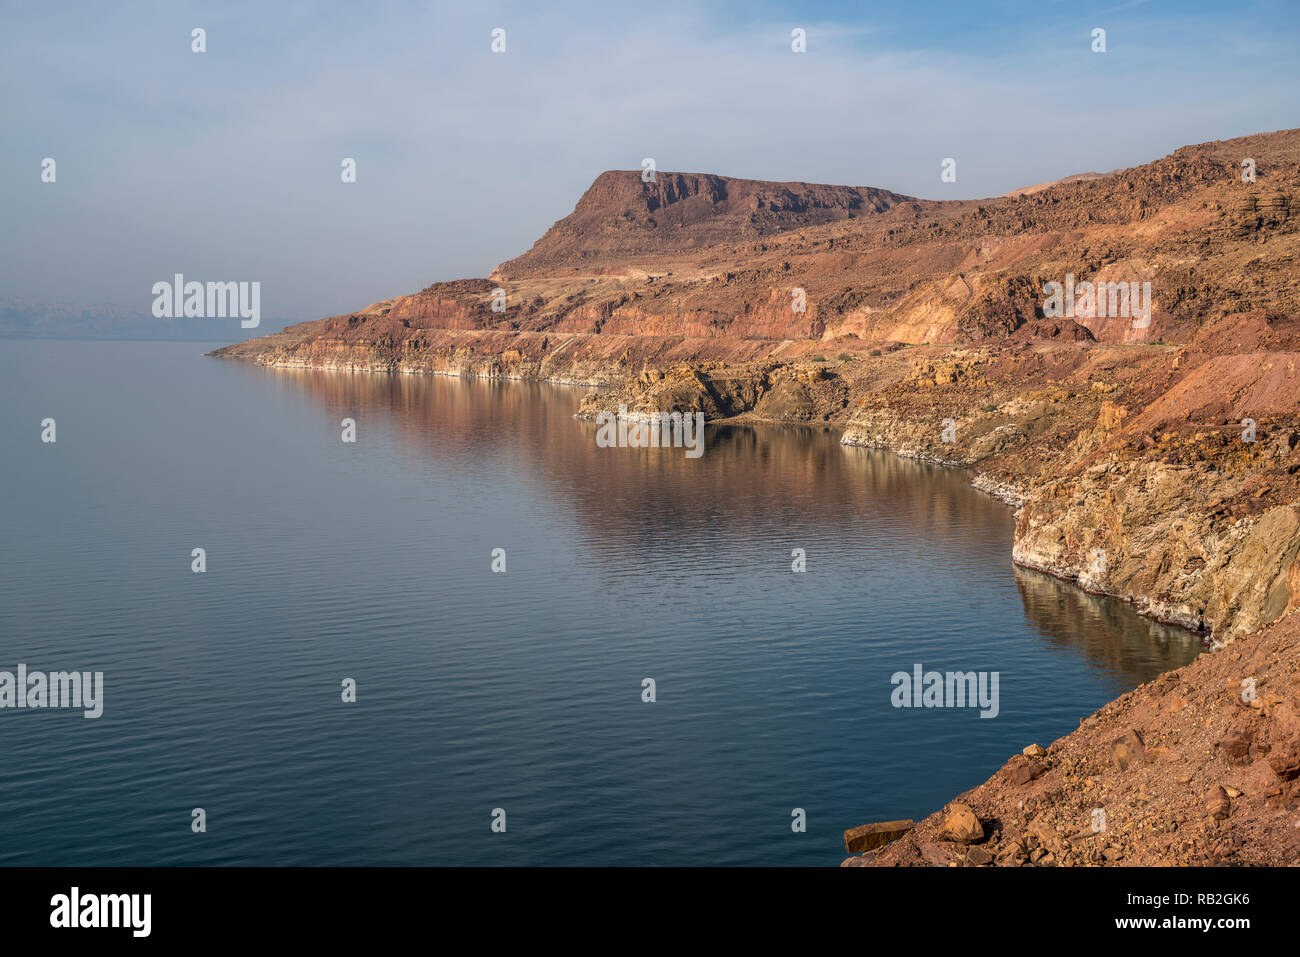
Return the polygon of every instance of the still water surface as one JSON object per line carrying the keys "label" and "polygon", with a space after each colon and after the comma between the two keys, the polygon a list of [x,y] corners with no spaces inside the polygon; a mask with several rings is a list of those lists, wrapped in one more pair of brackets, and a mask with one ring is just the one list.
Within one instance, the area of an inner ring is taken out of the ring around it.
{"label": "still water surface", "polygon": [[[967,486],[968,475],[840,445],[832,432],[709,426],[704,457],[688,460],[681,450],[598,449],[594,425],[573,419],[582,390],[529,383],[274,370],[203,357],[194,343],[1,342],[0,669],[103,671],[103,718],[64,711],[0,710],[0,864],[838,864],[842,829],[872,820],[923,816],[991,773],[1028,742],[1050,743],[1107,700],[1198,653],[1197,638],[1145,621],[1127,607],[1010,565],[1012,511]],[[890,676],[920,663],[928,669],[999,672],[999,716],[985,721],[974,709],[894,709]],[[57,443],[39,441],[43,418],[57,419]],[[357,443],[341,442],[341,418],[357,420]],[[191,809],[207,811],[207,833],[191,833]],[[506,549],[507,573],[490,572],[492,549]],[[791,832],[792,808],[806,809],[807,833]],[[358,702],[341,702],[342,679],[356,679]],[[507,833],[491,832],[492,809],[506,809]],[[193,548],[206,548],[207,572],[191,572]],[[806,549],[807,572],[791,573],[793,548]],[[657,702],[642,702],[643,678],[655,678]]]}

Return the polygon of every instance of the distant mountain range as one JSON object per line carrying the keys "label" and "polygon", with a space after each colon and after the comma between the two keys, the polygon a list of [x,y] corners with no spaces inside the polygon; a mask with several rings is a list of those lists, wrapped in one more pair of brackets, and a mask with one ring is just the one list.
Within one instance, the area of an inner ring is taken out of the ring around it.
{"label": "distant mountain range", "polygon": [[107,339],[140,340],[223,341],[267,334],[282,328],[288,320],[263,320],[257,329],[243,330],[238,319],[157,319],[146,309],[128,309],[111,305],[89,307],[64,304],[39,304],[14,300],[0,301],[0,338],[47,339]]}

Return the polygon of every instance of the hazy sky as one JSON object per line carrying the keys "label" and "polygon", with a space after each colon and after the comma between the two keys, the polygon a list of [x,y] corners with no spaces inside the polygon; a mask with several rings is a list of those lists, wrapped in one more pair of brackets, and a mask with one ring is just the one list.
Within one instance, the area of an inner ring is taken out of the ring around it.
{"label": "hazy sky", "polygon": [[[650,156],[661,170],[704,171],[743,177],[876,186],[935,199],[986,196],[1073,173],[1137,165],[1192,143],[1300,125],[1300,5],[1293,0],[1124,2],[686,3],[324,3],[51,3],[1,3],[0,299],[150,308],[152,284],[182,271],[188,279],[261,281],[263,316],[302,319],[340,313],[444,279],[478,276],[526,249],[607,168],[635,169]],[[939,182],[944,157],[957,159],[957,183]],[[339,181],[344,157],[357,159],[357,183]],[[807,53],[791,52],[791,29],[807,30]],[[57,182],[41,183],[44,157],[57,160]],[[206,53],[190,52],[194,27],[206,29]],[[1090,51],[1095,27],[1106,29],[1107,53]],[[506,53],[489,49],[496,26],[506,30]]]}

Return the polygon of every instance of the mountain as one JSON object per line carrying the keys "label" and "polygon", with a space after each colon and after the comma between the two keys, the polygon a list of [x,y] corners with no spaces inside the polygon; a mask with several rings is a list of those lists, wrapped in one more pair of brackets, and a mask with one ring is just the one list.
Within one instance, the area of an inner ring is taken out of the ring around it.
{"label": "mountain", "polygon": [[654,259],[669,254],[684,254],[740,239],[755,239],[803,228],[881,214],[912,198],[875,188],[767,182],[704,174],[661,172],[649,183],[638,172],[608,171],[601,174],[579,200],[573,213],[556,223],[527,253],[498,267],[493,276],[516,279],[570,269],[625,268],[629,262]]}
{"label": "mountain", "polygon": [[[1300,134],[1293,130],[1183,148],[1153,163],[1103,175],[1085,174],[987,201],[926,201],[872,188],[760,182],[709,175],[659,172],[654,183],[644,183],[637,172],[603,172],[567,215],[524,254],[501,265],[488,278],[441,283],[351,313],[293,327],[281,338],[263,338],[224,353],[284,362],[558,377],[586,381],[616,381],[630,367],[682,360],[735,361],[836,349],[854,353],[894,343],[973,343],[1044,335],[1043,284],[1067,279],[1152,283],[1150,323],[1070,316],[1102,342],[1183,341],[1212,316],[1252,308],[1286,313],[1300,306],[1293,269]],[[1257,182],[1241,182],[1241,160],[1255,159]],[[493,289],[505,291],[505,312],[493,312]],[[1057,324],[1056,335],[1080,336],[1073,323]],[[627,366],[614,366],[606,353],[616,345]],[[795,290],[803,290],[804,312],[793,310]]]}

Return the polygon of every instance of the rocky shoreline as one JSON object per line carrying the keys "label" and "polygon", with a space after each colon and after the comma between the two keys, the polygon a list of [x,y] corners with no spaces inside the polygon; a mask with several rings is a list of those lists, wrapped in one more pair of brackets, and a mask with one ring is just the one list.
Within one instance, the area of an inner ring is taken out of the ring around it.
{"label": "rocky shoreline", "polygon": [[[1300,613],[1291,613],[1278,623],[1132,690],[1081,721],[1079,729],[1045,747],[1030,743],[991,778],[918,823],[891,829],[892,841],[846,858],[842,866],[897,866],[1300,865]],[[853,844],[846,833],[846,850],[866,849]]]}

